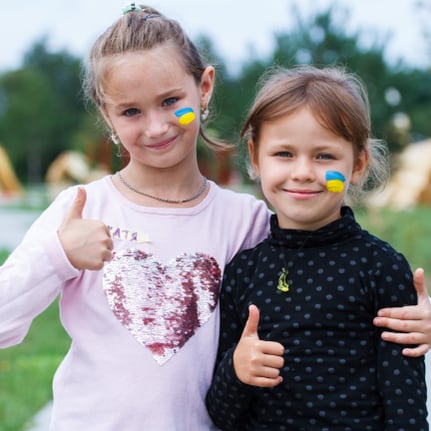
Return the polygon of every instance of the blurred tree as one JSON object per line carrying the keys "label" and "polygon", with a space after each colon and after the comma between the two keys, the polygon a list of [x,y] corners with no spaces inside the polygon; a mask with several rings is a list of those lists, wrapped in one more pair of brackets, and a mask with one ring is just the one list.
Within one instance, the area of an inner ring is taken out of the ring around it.
{"label": "blurred tree", "polygon": [[23,69],[7,73],[0,77],[1,112],[0,119],[0,135],[2,142],[8,153],[19,177],[24,180],[36,182],[40,181],[45,161],[49,158],[51,151],[51,144],[55,137],[52,133],[52,123],[57,114],[58,100],[50,85],[47,77],[38,71],[30,69]]}
{"label": "blurred tree", "polygon": [[377,137],[387,141],[392,153],[396,153],[407,143],[425,136],[431,136],[431,122],[427,121],[431,98],[431,76],[428,71],[412,69],[400,62],[395,65],[389,65],[384,56],[387,40],[380,41],[375,34],[375,40],[366,47],[361,45],[361,32],[347,33],[349,11],[336,5],[331,6],[327,10],[303,17],[295,4],[290,11],[295,20],[291,31],[280,31],[274,34],[275,42],[275,49],[267,58],[261,59],[254,58],[244,64],[239,75],[235,77],[227,77],[221,98],[223,115],[216,125],[224,125],[221,130],[234,140],[244,118],[245,112],[256,91],[256,84],[263,73],[271,67],[279,65],[289,67],[299,64],[314,64],[318,66],[340,65],[357,74],[366,84],[370,99],[373,133]]}
{"label": "blurred tree", "polygon": [[72,56],[65,51],[54,53],[49,52],[46,45],[46,39],[41,39],[34,44],[24,56],[23,65],[19,70],[5,73],[0,79],[0,137],[9,153],[19,176],[22,180],[32,182],[41,182],[50,163],[58,154],[71,147],[71,138],[87,114],[85,110],[81,94],[80,76],[81,72],[80,60]]}

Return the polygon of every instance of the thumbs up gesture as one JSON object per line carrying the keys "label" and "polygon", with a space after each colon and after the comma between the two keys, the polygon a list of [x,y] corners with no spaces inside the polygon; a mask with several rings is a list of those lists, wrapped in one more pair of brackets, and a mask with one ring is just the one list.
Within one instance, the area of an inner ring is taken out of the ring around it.
{"label": "thumbs up gesture", "polygon": [[280,343],[271,341],[260,340],[258,334],[258,327],[260,316],[259,309],[254,305],[249,306],[249,316],[238,344],[233,355],[233,361],[235,372],[239,380],[245,384],[263,387],[272,387],[278,385],[282,380],[280,374],[280,370],[283,366],[284,362],[283,356],[284,348]]}
{"label": "thumbs up gesture", "polygon": [[85,189],[80,187],[76,197],[71,207],[65,217],[58,231],[58,237],[70,262],[75,268],[80,269],[98,270],[102,268],[105,261],[111,260],[112,256],[113,243],[108,229],[105,224],[100,221],[83,219],[82,213],[86,202],[86,193]]}

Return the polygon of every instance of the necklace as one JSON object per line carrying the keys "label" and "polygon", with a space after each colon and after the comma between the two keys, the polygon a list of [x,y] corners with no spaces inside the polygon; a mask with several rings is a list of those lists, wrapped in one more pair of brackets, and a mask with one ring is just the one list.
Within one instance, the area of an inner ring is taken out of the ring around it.
{"label": "necklace", "polygon": [[[283,246],[281,246],[283,250],[283,256],[284,264],[282,268],[282,271],[278,279],[277,288],[280,291],[284,293],[289,292],[290,288],[289,282],[288,278],[289,272],[287,268],[288,266],[286,262],[286,255],[285,250]],[[294,262],[299,255],[303,248],[304,248],[305,244],[311,236],[312,231],[304,240],[300,246],[290,262],[292,267]]]}
{"label": "necklace", "polygon": [[116,174],[120,180],[126,187],[134,192],[144,196],[161,202],[173,204],[179,204],[186,203],[192,201],[196,199],[203,194],[206,189],[207,185],[207,181],[206,177],[203,177],[203,181],[202,185],[196,194],[188,198],[179,200],[174,200],[163,198],[158,197],[141,191],[129,184],[121,174],[119,170]]}

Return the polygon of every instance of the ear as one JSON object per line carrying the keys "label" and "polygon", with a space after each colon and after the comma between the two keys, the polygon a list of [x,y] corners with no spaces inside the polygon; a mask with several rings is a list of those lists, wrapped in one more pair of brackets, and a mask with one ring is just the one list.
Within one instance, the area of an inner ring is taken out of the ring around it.
{"label": "ear", "polygon": [[211,99],[214,87],[215,79],[215,68],[212,66],[207,66],[203,72],[201,76],[200,88],[201,94],[201,105],[204,106],[208,105],[208,104]]}
{"label": "ear", "polygon": [[99,111],[103,118],[106,123],[111,131],[114,131],[114,129],[112,125],[112,123],[108,114],[103,108],[99,107]]}
{"label": "ear", "polygon": [[359,154],[356,160],[353,170],[351,179],[351,183],[354,184],[359,183],[362,181],[363,177],[364,176],[368,166],[369,160],[369,153],[367,149],[363,149]]}
{"label": "ear", "polygon": [[257,154],[257,148],[255,145],[254,141],[250,138],[247,143],[248,145],[248,149],[250,162],[254,173],[258,178],[259,176],[259,168]]}

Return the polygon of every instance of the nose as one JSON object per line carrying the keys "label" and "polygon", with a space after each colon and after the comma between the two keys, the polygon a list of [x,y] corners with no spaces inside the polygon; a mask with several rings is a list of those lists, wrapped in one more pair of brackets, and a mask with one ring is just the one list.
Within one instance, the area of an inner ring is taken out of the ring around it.
{"label": "nose", "polygon": [[165,134],[168,130],[168,122],[166,118],[166,114],[157,110],[156,112],[152,112],[147,114],[145,118],[144,129],[144,133],[148,138],[152,138],[159,137]]}
{"label": "nose", "polygon": [[306,182],[313,181],[315,177],[312,162],[307,158],[303,157],[299,157],[293,162],[292,173],[292,178],[297,181]]}

